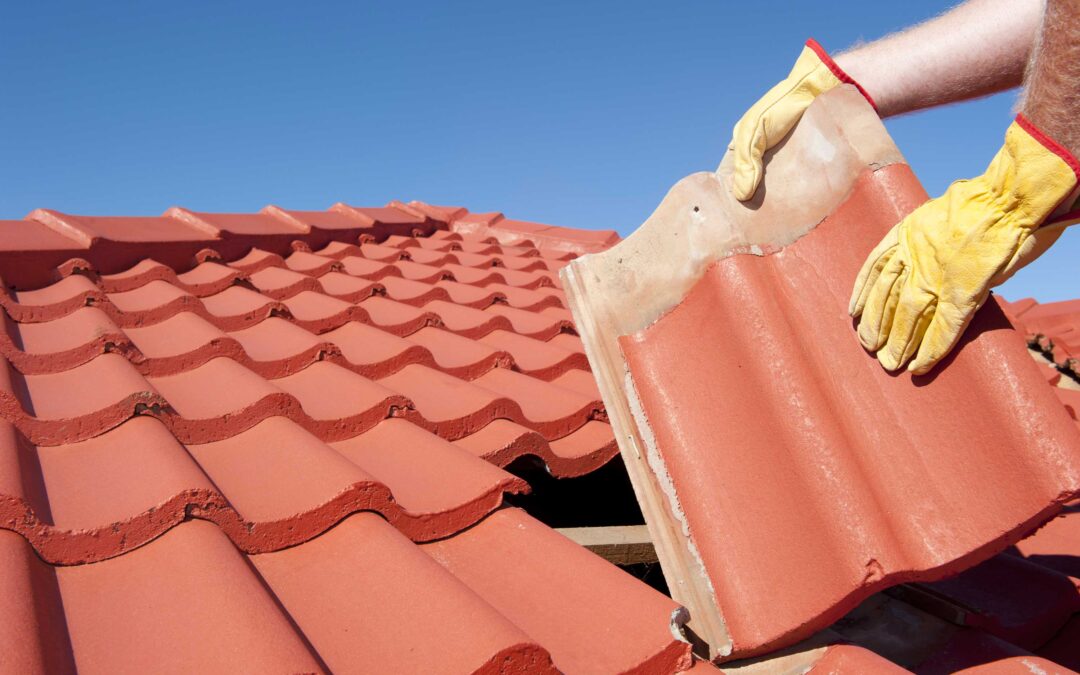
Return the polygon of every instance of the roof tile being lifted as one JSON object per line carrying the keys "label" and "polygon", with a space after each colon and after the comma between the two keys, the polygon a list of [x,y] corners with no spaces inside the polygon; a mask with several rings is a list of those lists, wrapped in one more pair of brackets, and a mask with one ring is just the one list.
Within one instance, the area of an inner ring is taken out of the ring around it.
{"label": "roof tile being lifted", "polygon": [[[723,664],[723,671],[735,675],[783,672],[838,673],[893,672],[942,673],[1022,673],[1073,674],[1080,665],[1080,501],[1066,505],[1061,514],[1005,551],[944,581],[903,585],[872,596],[833,625],[790,649],[767,653],[756,659]],[[1055,388],[1055,393],[1078,393],[1065,389]]]}
{"label": "roof tile being lifted", "polygon": [[[736,202],[724,186],[731,158],[714,174],[695,174],[676,185],[650,219],[624,242],[605,252],[575,260],[563,272],[571,302],[664,569],[676,571],[672,593],[692,611],[691,628],[706,636],[718,656],[748,656],[795,642],[827,626],[876,591],[903,582],[938,580],[987,559],[1056,514],[1064,502],[1080,494],[1080,434],[996,302],[986,303],[951,356],[927,377],[888,374],[859,344],[846,309],[853,281],[867,253],[896,221],[927,198],[863,97],[844,87],[818,99],[769,164],[763,189],[750,208]],[[1048,627],[1075,608],[1070,604],[1044,623]]]}
{"label": "roof tile being lifted", "polygon": [[266,208],[260,214],[211,214],[172,209],[157,218],[82,217],[37,210],[24,221],[0,222],[0,267],[5,315],[0,335],[0,583],[0,616],[22,636],[0,659],[0,670],[159,670],[162,663],[181,670],[244,670],[418,672],[435,665],[453,672],[676,670],[689,665],[689,647],[672,630],[686,620],[678,605],[515,509],[501,509],[504,494],[529,491],[525,481],[501,469],[523,455],[537,456],[555,476],[577,476],[603,466],[617,451],[598,393],[581,382],[592,378],[555,273],[569,258],[610,245],[615,235],[536,226],[543,236],[525,237],[521,227],[453,223],[466,210],[399,202],[377,210],[337,205],[323,213]]}

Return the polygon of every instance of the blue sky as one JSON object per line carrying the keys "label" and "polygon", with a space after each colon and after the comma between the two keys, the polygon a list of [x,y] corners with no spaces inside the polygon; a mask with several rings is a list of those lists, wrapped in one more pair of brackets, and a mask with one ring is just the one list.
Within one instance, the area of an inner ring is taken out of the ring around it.
{"label": "blue sky", "polygon": [[[501,211],[510,216],[582,228],[613,228],[626,235],[645,219],[672,183],[689,172],[715,168],[740,113],[787,71],[808,35],[832,51],[894,31],[944,10],[946,2],[725,2],[503,2],[406,3],[6,2],[0,21],[0,218],[20,218],[36,206],[89,214],[156,214],[175,204],[206,211],[254,211],[271,202],[289,208],[325,208],[336,201],[373,206],[397,197]],[[980,173],[996,150],[1012,115],[1013,93],[893,120],[888,127],[931,194],[940,193],[953,179]],[[1080,228],[1074,228],[1047,254],[1001,290],[1010,300],[1029,294],[1046,301],[1080,296]]]}

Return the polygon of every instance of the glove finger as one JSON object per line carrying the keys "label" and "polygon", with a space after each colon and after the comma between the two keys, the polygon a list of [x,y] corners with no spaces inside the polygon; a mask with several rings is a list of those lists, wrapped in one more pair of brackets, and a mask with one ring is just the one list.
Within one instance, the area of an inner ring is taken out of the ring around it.
{"label": "glove finger", "polygon": [[876,245],[864,262],[856,279],[849,303],[849,314],[853,317],[858,317],[863,311],[871,289],[875,284],[882,270],[894,253],[897,245],[898,236],[896,226]]}
{"label": "glove finger", "polygon": [[915,357],[908,366],[908,370],[917,375],[925,374],[946,356],[957,344],[964,331],[970,323],[980,303],[967,309],[950,303],[939,303],[933,319],[928,327]]}
{"label": "glove finger", "polygon": [[860,341],[865,349],[875,352],[884,344],[890,331],[900,289],[906,276],[906,267],[898,256],[892,255],[885,264],[870,290],[860,318],[858,333]]}
{"label": "glove finger", "polygon": [[737,123],[731,146],[734,153],[733,192],[738,201],[746,201],[753,197],[761,180],[763,165],[762,159],[766,148],[765,122],[762,116],[752,109]]}
{"label": "glove finger", "polygon": [[880,363],[886,370],[893,371],[898,370],[912,358],[922,341],[923,337],[935,314],[937,300],[934,295],[910,282],[911,277],[907,276],[909,283],[905,283],[901,289],[887,342],[877,354]]}
{"label": "glove finger", "polygon": [[751,107],[736,124],[729,148],[734,152],[733,193],[739,201],[746,201],[753,197],[762,179],[764,153],[773,145],[777,143],[791,131],[811,101],[812,97],[791,97],[803,78],[794,78],[790,75],[774,86]]}

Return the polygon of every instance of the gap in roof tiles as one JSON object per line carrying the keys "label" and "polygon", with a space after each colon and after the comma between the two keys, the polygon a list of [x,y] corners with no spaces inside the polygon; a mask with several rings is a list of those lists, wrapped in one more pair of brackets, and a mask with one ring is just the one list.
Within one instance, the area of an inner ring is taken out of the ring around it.
{"label": "gap in roof tiles", "polygon": [[[530,485],[531,493],[507,496],[506,503],[523,509],[536,519],[552,528],[577,528],[634,525],[641,525],[645,522],[621,457],[617,455],[603,466],[585,475],[576,477],[559,477],[553,475],[536,456],[523,456],[505,467],[506,471],[522,479]],[[669,597],[670,593],[662,568],[657,562],[644,562],[618,566],[621,570]]]}
{"label": "gap in roof tiles", "polygon": [[532,489],[530,493],[509,497],[508,502],[523,509],[538,520],[553,528],[610,526],[617,525],[639,525],[645,522],[621,458],[617,456],[603,466],[583,476],[570,478],[552,476],[533,456],[524,456],[504,468],[509,472],[528,482]]}

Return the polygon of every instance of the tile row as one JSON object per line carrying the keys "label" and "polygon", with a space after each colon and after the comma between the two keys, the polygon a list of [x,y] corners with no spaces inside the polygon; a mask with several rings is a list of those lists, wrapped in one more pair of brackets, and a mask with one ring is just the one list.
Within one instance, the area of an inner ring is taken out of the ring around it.
{"label": "tile row", "polygon": [[143,258],[155,258],[178,270],[190,268],[192,259],[208,256],[235,259],[256,248],[284,255],[290,250],[319,251],[337,255],[398,260],[423,267],[446,265],[464,269],[497,268],[520,280],[522,274],[541,274],[540,283],[549,284],[555,272],[568,258],[607,247],[619,239],[614,232],[582,231],[505,219],[499,214],[472,214],[461,208],[392,202],[388,207],[366,208],[337,204],[326,211],[292,211],[270,206],[257,213],[213,214],[174,208],[157,217],[117,217],[77,216],[39,208],[21,221],[0,221],[0,262],[6,286],[37,289],[55,279],[55,272],[79,268],[109,275],[121,273]]}
{"label": "tile row", "polygon": [[[335,320],[312,326],[321,320],[313,313],[270,314],[254,324],[223,329],[206,319],[207,312],[180,311],[156,323],[123,327],[100,306],[84,306],[61,318],[39,323],[19,323],[6,319],[0,332],[0,352],[21,374],[32,375],[59,373],[88,363],[107,352],[124,356],[144,375],[159,376],[176,374],[225,355],[267,378],[283,377],[320,360],[336,363],[368,378],[382,378],[410,364],[425,365],[464,379],[473,379],[494,368],[508,368],[542,380],[552,380],[573,369],[589,370],[588,362],[579,339],[570,333],[557,333],[542,341],[501,327],[470,338],[442,327],[430,326],[421,312],[392,312],[388,301],[375,298],[337,314]],[[453,308],[439,305],[438,310],[449,317]],[[328,327],[326,331],[318,333],[311,328]],[[375,316],[383,323],[370,323]],[[302,308],[299,300],[292,306]]]}
{"label": "tile row", "polygon": [[411,364],[376,381],[329,361],[316,361],[296,372],[269,381],[231,358],[217,357],[191,369],[173,375],[143,376],[126,358],[109,352],[83,365],[56,374],[24,375],[0,362],[0,415],[37,445],[55,445],[93,438],[138,414],[158,417],[182,443],[202,443],[227,439],[274,415],[290,418],[324,441],[342,440],[361,434],[388,417],[402,417],[450,441],[475,433],[496,419],[510,420],[552,441],[565,437],[591,420],[607,420],[590,374],[572,369],[548,383],[508,369],[496,368],[468,382],[423,365]]}
{"label": "tile row", "polygon": [[678,672],[690,666],[690,646],[676,636],[686,614],[675,603],[516,509],[503,509],[453,537],[417,546],[377,515],[358,512],[307,543],[274,552],[244,555],[217,527],[199,520],[188,521],[129,554],[94,564],[58,567],[41,562],[22,537],[0,530],[0,612],[11,632],[4,664],[14,672],[140,672],[159,670],[165,658],[178,671],[427,672],[435,665],[444,672],[517,673],[572,672]]}
{"label": "tile row", "polygon": [[292,316],[319,333],[344,320],[349,306],[360,305],[353,311],[357,319],[392,326],[440,322],[462,333],[481,334],[502,327],[539,338],[573,330],[569,311],[564,308],[562,294],[554,289],[545,292],[517,289],[498,284],[480,288],[444,279],[433,279],[433,283],[392,277],[377,282],[334,271],[317,279],[280,268],[268,268],[252,273],[249,279],[231,279],[229,284],[208,286],[215,292],[200,296],[166,280],[154,279],[127,291],[105,292],[87,276],[75,274],[42,289],[0,295],[0,304],[12,320],[21,323],[36,323],[62,318],[82,307],[95,304],[122,326],[139,326],[157,323],[181,311],[195,311],[224,330],[247,327],[270,315]]}
{"label": "tile row", "polygon": [[474,454],[399,418],[382,421],[365,434],[327,444],[285,417],[270,417],[226,440],[182,445],[159,420],[140,415],[93,439],[50,447],[33,445],[10,424],[0,421],[0,526],[23,535],[46,562],[67,565],[97,561],[128,553],[192,517],[216,523],[238,549],[249,554],[277,550],[309,540],[350,514],[366,511],[378,513],[409,539],[420,542],[444,537],[468,527],[502,503],[502,494],[528,492],[527,484]]}

